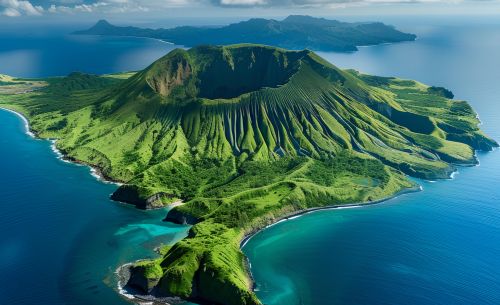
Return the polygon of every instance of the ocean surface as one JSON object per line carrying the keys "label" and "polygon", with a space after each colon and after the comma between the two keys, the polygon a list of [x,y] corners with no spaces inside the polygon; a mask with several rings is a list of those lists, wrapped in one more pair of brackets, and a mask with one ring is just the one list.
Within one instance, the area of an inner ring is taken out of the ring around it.
{"label": "ocean surface", "polygon": [[0,73],[18,77],[32,77],[65,76],[72,72],[79,71],[94,74],[100,74],[138,70],[144,68],[174,48],[179,47],[162,41],[151,39],[127,37],[104,37],[89,35],[74,35],[62,34],[52,35],[37,32],[33,34],[23,33],[19,35],[13,34],[3,34],[0,30]]}
{"label": "ocean surface", "polygon": [[[91,175],[89,167],[76,165],[59,160],[49,141],[35,139],[26,134],[25,123],[15,114],[0,109],[0,304],[4,305],[124,305],[131,304],[117,293],[117,278],[114,273],[118,266],[138,259],[156,256],[154,248],[161,244],[173,243],[187,235],[188,227],[162,222],[167,210],[142,211],[128,205],[110,201],[109,196],[118,186],[99,181]],[[106,73],[143,68],[172,49],[171,45],[148,39],[128,38],[76,37],[63,35],[54,37],[26,36],[16,38],[0,36],[0,73],[29,77],[64,75],[76,70],[91,73]]]}
{"label": "ocean surface", "polygon": [[[453,181],[421,182],[424,192],[405,195],[375,206],[317,212],[277,224],[253,237],[243,249],[249,258],[257,287],[257,294],[266,305],[323,304],[395,305],[462,304],[500,304],[500,152],[479,153],[480,167],[461,168]],[[34,139],[26,135],[23,121],[14,114],[0,110],[0,279],[0,304],[30,305],[39,304],[124,305],[129,303],[116,293],[115,267],[136,259],[155,256],[153,248],[162,243],[171,243],[185,236],[187,227],[161,222],[166,210],[145,212],[107,199],[117,186],[97,181],[87,168],[58,160],[48,141]],[[495,139],[500,140],[500,21],[460,19],[394,20],[400,28],[420,35],[416,42],[370,47],[351,54],[321,53],[325,58],[340,66],[374,74],[410,78],[451,89],[459,99],[468,100],[480,115],[483,129]],[[144,68],[175,46],[150,39],[59,35],[7,35],[0,32],[0,73],[26,77],[64,75],[74,71],[93,73],[107,73]]]}
{"label": "ocean surface", "polygon": [[[458,305],[496,305],[500,304],[500,151],[489,153],[479,153],[480,167],[461,168],[453,180],[432,182],[421,181],[424,192],[405,195],[375,206],[317,212],[275,225],[253,237],[243,249],[249,258],[257,287],[257,294],[265,305],[321,305],[325,304],[360,305]],[[356,69],[366,73],[415,79],[428,84],[443,86],[452,90],[457,98],[469,101],[483,121],[482,129],[493,138],[500,141],[500,21],[480,20],[442,20],[433,25],[401,23],[401,27],[417,34],[420,38],[415,42],[361,48],[359,52],[351,54],[319,53],[339,67]]]}

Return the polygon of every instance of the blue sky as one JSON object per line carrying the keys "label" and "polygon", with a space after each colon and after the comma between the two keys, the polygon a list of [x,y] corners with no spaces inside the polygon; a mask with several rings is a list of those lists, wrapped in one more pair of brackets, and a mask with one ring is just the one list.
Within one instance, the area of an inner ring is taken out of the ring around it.
{"label": "blue sky", "polygon": [[447,0],[443,1],[431,0],[154,0],[148,1],[128,0],[0,0],[0,21],[8,19],[29,20],[96,20],[102,18],[106,18],[119,23],[138,23],[147,21],[152,24],[156,20],[181,17],[188,18],[208,18],[269,17],[283,16],[291,14],[305,14],[327,16],[358,15],[362,16],[401,15],[433,15],[446,14],[450,15],[473,14],[500,14],[500,0]]}

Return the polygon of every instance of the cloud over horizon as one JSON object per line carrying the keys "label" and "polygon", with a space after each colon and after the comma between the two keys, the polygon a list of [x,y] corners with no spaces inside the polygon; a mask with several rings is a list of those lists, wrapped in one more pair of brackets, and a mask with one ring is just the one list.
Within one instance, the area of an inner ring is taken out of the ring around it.
{"label": "cloud over horizon", "polygon": [[10,17],[31,16],[37,16],[55,14],[74,14],[85,13],[89,14],[96,13],[106,14],[121,13],[133,13],[137,12],[144,13],[153,11],[157,12],[163,10],[182,7],[187,8],[201,8],[209,6],[223,8],[295,8],[331,8],[329,9],[356,7],[381,6],[399,5],[408,4],[447,4],[482,3],[498,3],[500,0],[153,0],[149,1],[131,0],[49,0],[45,1],[41,0],[0,0],[0,16]]}
{"label": "cloud over horizon", "polygon": [[13,17],[17,17],[23,15],[35,16],[36,15],[42,15],[43,11],[44,11],[43,7],[39,6],[35,6],[29,1],[7,0],[0,0],[0,7],[3,8],[1,12],[2,16]]}

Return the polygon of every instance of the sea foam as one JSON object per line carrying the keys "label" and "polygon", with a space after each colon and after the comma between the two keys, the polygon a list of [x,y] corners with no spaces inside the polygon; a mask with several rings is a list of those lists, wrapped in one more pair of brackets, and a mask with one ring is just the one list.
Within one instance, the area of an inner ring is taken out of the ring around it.
{"label": "sea foam", "polygon": [[20,113],[6,108],[0,108],[6,111],[14,114],[18,116],[23,121],[25,129],[25,133],[29,136],[33,138],[35,138],[35,136],[33,132],[31,132],[29,125],[29,123],[26,117]]}

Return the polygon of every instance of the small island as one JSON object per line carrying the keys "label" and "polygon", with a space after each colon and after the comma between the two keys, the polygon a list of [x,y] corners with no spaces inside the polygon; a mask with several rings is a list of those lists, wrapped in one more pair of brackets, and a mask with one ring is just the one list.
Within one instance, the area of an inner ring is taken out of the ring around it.
{"label": "small island", "polygon": [[254,18],[249,20],[220,27],[203,27],[183,26],[166,29],[147,29],[129,26],[123,27],[112,25],[105,20],[101,20],[89,29],[75,32],[74,34],[83,35],[123,36],[144,37],[159,39],[179,45],[190,47],[207,44],[216,45],[228,45],[238,43],[253,43],[271,45],[294,50],[308,49],[322,51],[352,52],[358,50],[358,46],[365,46],[416,40],[416,35],[400,32],[393,27],[379,22],[361,22],[351,23],[308,16],[292,15],[280,21],[271,19]]}
{"label": "small island", "polygon": [[2,76],[0,87],[0,106],[22,113],[30,122],[32,130],[38,137],[57,139],[56,146],[70,159],[97,167],[104,177],[123,183],[111,197],[116,200],[129,203],[143,209],[175,205],[166,216],[167,221],[192,224],[188,237],[173,245],[162,247],[158,259],[137,262],[128,268],[131,274],[128,285],[140,294],[189,300],[202,304],[247,305],[261,304],[252,290],[252,281],[240,246],[244,240],[259,230],[279,220],[308,210],[343,205],[375,203],[400,193],[417,190],[418,186],[408,176],[429,179],[447,179],[456,169],[456,165],[477,165],[475,150],[489,150],[499,145],[481,132],[476,114],[467,102],[453,99],[452,93],[444,88],[432,87],[410,80],[366,75],[352,70],[341,70],[309,50],[293,51],[259,45],[241,44],[228,46],[206,46],[172,51],[142,71],[99,76],[77,73],[64,77],[30,80]]}

